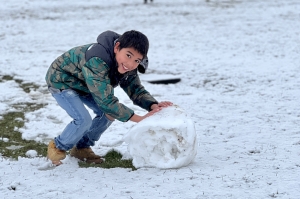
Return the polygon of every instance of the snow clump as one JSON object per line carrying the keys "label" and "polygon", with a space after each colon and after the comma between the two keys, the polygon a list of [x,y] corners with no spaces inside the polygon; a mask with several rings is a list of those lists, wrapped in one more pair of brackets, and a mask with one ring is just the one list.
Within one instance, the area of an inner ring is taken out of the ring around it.
{"label": "snow clump", "polygon": [[194,123],[181,107],[174,105],[169,107],[164,108],[160,111],[136,124],[133,128],[131,128],[124,138],[125,142],[128,143],[128,150],[133,159],[133,164],[136,168],[145,167],[154,167],[164,169],[185,167],[192,162],[197,153],[197,144],[195,127]]}
{"label": "snow clump", "polygon": [[37,156],[38,154],[36,150],[29,150],[26,152],[26,156],[32,158]]}

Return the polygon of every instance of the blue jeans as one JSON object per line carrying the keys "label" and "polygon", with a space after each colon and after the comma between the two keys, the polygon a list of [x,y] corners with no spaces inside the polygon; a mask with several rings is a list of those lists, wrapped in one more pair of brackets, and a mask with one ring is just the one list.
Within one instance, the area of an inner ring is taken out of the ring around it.
{"label": "blue jeans", "polygon": [[[109,120],[106,116],[100,109],[97,104],[94,100],[91,94],[85,95],[80,95],[75,91],[71,89],[61,90],[50,87],[49,90],[52,95],[56,100],[59,105],[64,109],[73,120],[73,121],[68,124],[60,135],[54,139],[55,144],[58,149],[67,151],[75,146],[80,149],[81,148],[87,148],[91,146],[94,146],[95,142],[99,140],[102,133],[111,125],[113,121]],[[92,119],[88,111],[84,105],[88,107],[93,110],[96,115],[94,119]]]}

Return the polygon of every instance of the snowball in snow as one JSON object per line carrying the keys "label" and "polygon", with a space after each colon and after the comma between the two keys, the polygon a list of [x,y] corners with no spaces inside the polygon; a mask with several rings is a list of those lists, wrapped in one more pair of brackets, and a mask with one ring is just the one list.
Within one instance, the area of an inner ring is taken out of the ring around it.
{"label": "snowball in snow", "polygon": [[4,142],[8,142],[10,140],[7,138],[2,138],[3,143]]}
{"label": "snowball in snow", "polygon": [[36,157],[38,153],[36,153],[38,152],[34,150],[30,150],[26,152],[26,156],[29,157]]}
{"label": "snowball in snow", "polygon": [[193,160],[197,153],[196,149],[197,145],[195,128],[194,123],[182,109],[175,105],[165,108],[151,116],[141,121],[131,128],[124,138],[125,142],[127,142],[129,152],[133,159],[133,164],[136,168],[143,167],[155,167],[164,169],[171,168],[178,168],[190,164]]}

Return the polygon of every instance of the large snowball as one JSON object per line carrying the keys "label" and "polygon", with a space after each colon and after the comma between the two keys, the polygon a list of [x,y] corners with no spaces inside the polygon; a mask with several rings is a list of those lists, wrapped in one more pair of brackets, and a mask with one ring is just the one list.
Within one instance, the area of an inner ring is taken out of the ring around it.
{"label": "large snowball", "polygon": [[154,167],[166,169],[169,168],[178,168],[187,165],[192,162],[197,152],[197,145],[195,128],[194,123],[182,109],[175,105],[163,109],[159,112],[150,117],[147,118],[138,123],[129,131],[124,140],[128,143],[128,150],[133,159],[133,164],[136,168],[143,167]]}

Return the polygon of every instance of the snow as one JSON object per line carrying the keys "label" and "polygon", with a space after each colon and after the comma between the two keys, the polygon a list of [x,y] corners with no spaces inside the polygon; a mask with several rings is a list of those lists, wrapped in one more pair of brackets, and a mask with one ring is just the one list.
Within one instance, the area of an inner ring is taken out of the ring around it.
{"label": "snow", "polygon": [[6,138],[1,137],[1,140],[4,142],[8,142],[9,140],[10,139]]}
{"label": "snow", "polygon": [[[0,58],[0,76],[9,75],[26,83],[34,82],[41,87],[37,90],[26,94],[14,80],[0,81],[0,115],[14,110],[13,104],[24,102],[42,104],[43,108],[25,114],[25,126],[19,130],[23,138],[47,143],[52,138],[58,136],[70,119],[47,91],[44,78],[47,70],[52,61],[63,52],[75,46],[95,42],[99,33],[110,29],[120,33],[133,29],[139,30],[147,35],[150,41],[148,74],[180,76],[182,80],[176,84],[163,85],[151,84],[142,80],[145,87],[159,101],[169,100],[183,109],[195,123],[195,129],[198,143],[196,147],[197,155],[189,165],[176,169],[165,169],[142,167],[135,171],[121,168],[108,169],[94,168],[79,168],[77,160],[67,156],[62,165],[51,170],[42,170],[50,163],[43,157],[19,157],[17,161],[0,157],[0,198],[29,198],[34,199],[58,197],[63,198],[146,198],[233,198],[273,198],[298,199],[300,194],[300,133],[299,128],[300,118],[299,93],[300,83],[300,56],[300,3],[296,0],[274,0],[270,1],[248,0],[209,0],[156,0],[151,4],[144,5],[142,0],[81,1],[25,0],[1,1],[0,14]],[[119,151],[129,158],[128,143],[122,141],[123,137],[133,128],[138,126],[132,122],[123,123],[115,121],[92,149],[101,156],[113,148]],[[116,89],[115,93],[122,103],[127,105],[140,115],[146,112],[133,104],[121,89]]]}
{"label": "snow", "polygon": [[194,123],[185,112],[179,106],[173,105],[174,106],[167,107],[152,116],[145,119],[130,129],[128,133],[125,136],[125,142],[128,143],[128,150],[133,160],[133,164],[136,168],[147,167],[153,167],[165,169],[178,168],[189,165],[194,159],[197,153],[197,141]]}
{"label": "snow", "polygon": [[35,150],[28,150],[25,155],[28,157],[33,158],[33,157],[37,157],[38,155],[37,151]]}

